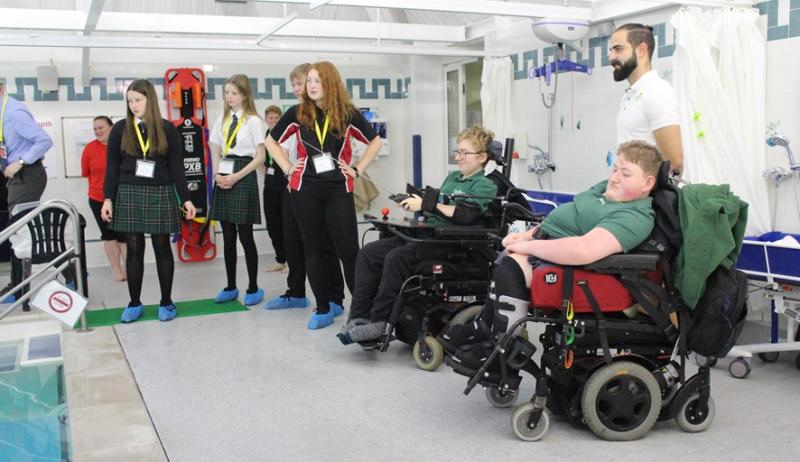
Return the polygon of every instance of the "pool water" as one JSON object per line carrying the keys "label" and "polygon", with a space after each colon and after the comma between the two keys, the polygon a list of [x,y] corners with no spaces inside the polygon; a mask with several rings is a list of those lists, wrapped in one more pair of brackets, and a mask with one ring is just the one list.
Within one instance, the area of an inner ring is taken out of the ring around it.
{"label": "pool water", "polygon": [[[0,462],[34,462],[55,461],[62,462],[71,460],[63,367],[61,363],[50,363],[33,366],[18,366],[9,371],[8,367],[0,368]],[[5,345],[8,359],[8,345]]]}

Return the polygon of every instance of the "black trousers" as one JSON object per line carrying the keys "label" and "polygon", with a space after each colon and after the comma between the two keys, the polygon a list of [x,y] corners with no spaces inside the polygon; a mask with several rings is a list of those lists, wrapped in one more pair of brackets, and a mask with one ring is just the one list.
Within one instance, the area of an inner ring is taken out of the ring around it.
{"label": "black trousers", "polygon": [[[306,294],[306,266],[303,241],[298,223],[291,206],[290,195],[287,191],[283,196],[283,203],[282,207],[284,244],[288,266],[287,287],[286,296],[300,298],[304,298]],[[328,270],[329,282],[329,299],[341,305],[344,298],[344,282],[340,265],[330,236],[326,234],[327,243],[325,244],[326,254],[323,260],[331,264]]]}
{"label": "black trousers", "polygon": [[263,206],[267,231],[271,241],[275,254],[276,261],[280,263],[286,263],[287,259],[285,248],[285,236],[283,212],[284,204],[284,198],[289,192],[284,188],[271,188],[267,178],[263,192]]}
{"label": "black trousers", "polygon": [[[7,180],[8,199],[9,222],[13,222],[15,218],[11,215],[16,205],[31,202],[39,201],[46,187],[47,181],[47,174],[40,160],[35,163],[22,167],[13,178]],[[12,285],[16,285],[23,280],[23,273],[22,262],[12,252],[11,259],[11,279]],[[18,297],[27,292],[27,288],[17,293]],[[16,217],[18,219],[27,212],[22,212],[20,216]],[[26,302],[25,309],[28,309]]]}
{"label": "black trousers", "polygon": [[304,252],[307,274],[316,302],[316,308],[322,312],[328,311],[328,302],[335,301],[331,296],[331,288],[334,284],[335,276],[331,275],[333,266],[338,267],[341,262],[344,279],[351,293],[354,289],[355,264],[358,251],[358,236],[355,207],[352,193],[331,193],[320,188],[315,190],[309,188],[298,191],[293,191],[289,194],[292,210],[299,226]]}
{"label": "black trousers", "polygon": [[416,256],[416,244],[408,243],[396,237],[388,237],[370,243],[364,246],[359,252],[356,265],[355,280],[356,287],[353,294],[349,318],[364,318],[369,319],[373,322],[389,320],[394,302],[397,297],[404,282],[407,278],[413,275],[413,271],[420,261]]}

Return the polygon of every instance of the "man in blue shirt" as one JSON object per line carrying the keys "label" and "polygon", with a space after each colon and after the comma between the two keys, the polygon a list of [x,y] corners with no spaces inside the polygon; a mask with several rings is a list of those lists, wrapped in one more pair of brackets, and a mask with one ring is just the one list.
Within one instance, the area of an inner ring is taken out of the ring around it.
{"label": "man in blue shirt", "polygon": [[[16,205],[40,200],[47,183],[47,177],[42,161],[46,152],[52,147],[53,141],[37,123],[25,105],[5,93],[0,85],[0,169],[7,180],[7,199],[9,215],[11,215]],[[12,280],[20,280],[21,266],[16,258],[12,256]]]}
{"label": "man in blue shirt", "polygon": [[8,95],[1,95],[0,100],[2,118],[0,120],[0,145],[6,154],[0,153],[0,164],[4,175],[8,180],[8,203],[9,211],[13,211],[15,205],[39,200],[45,188],[47,181],[45,170],[41,162],[46,152],[52,147],[53,141],[36,122],[30,112],[24,105]]}

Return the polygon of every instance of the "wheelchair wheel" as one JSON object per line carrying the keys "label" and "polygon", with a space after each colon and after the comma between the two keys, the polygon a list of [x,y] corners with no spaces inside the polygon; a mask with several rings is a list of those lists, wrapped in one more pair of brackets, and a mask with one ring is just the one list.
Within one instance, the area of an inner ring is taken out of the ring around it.
{"label": "wheelchair wheel", "polygon": [[709,396],[708,401],[708,413],[700,413],[697,408],[699,393],[693,393],[680,407],[675,416],[675,420],[678,427],[683,431],[691,433],[701,432],[707,429],[711,424],[715,417],[715,405],[713,397]]}
{"label": "wheelchair wheel", "polygon": [[704,367],[713,368],[717,363],[717,358],[713,357],[708,357],[701,355],[697,354],[695,357],[696,364],[700,367]]}
{"label": "wheelchair wheel", "polygon": [[728,369],[731,376],[738,379],[744,379],[749,375],[751,371],[751,367],[747,360],[742,357],[738,357],[729,363]]}
{"label": "wheelchair wheel", "polygon": [[424,345],[419,341],[415,342],[412,351],[413,358],[417,366],[421,369],[427,371],[434,371],[440,366],[444,358],[444,350],[441,344],[436,339],[429,335],[425,337]]}
{"label": "wheelchair wheel", "polygon": [[518,395],[518,390],[514,389],[501,389],[495,386],[490,386],[485,389],[486,398],[494,407],[501,408],[506,408],[511,406],[515,402]]}
{"label": "wheelchair wheel", "polygon": [[581,396],[581,405],[584,421],[591,431],[601,438],[616,441],[627,441],[639,439],[649,432],[657,420],[661,409],[661,390],[652,373],[640,365],[629,361],[621,361],[601,367],[593,373],[586,383]]}
{"label": "wheelchair wheel", "polygon": [[523,441],[537,441],[543,437],[549,428],[549,413],[544,409],[538,423],[533,429],[528,426],[528,420],[533,410],[533,404],[529,402],[519,406],[513,411],[511,419],[512,428],[516,436]]}
{"label": "wheelchair wheel", "polygon": [[448,325],[457,325],[469,323],[473,321],[479,314],[483,307],[483,304],[476,302],[465,307],[459,311],[452,317],[448,323]]}

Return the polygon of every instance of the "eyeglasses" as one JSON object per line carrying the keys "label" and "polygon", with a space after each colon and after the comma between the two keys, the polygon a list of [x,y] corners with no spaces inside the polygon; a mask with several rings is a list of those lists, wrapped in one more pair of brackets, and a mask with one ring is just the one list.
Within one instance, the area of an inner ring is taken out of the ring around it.
{"label": "eyeglasses", "polygon": [[487,151],[471,152],[463,150],[453,150],[452,153],[455,157],[465,157],[468,155],[475,155],[483,153]]}

